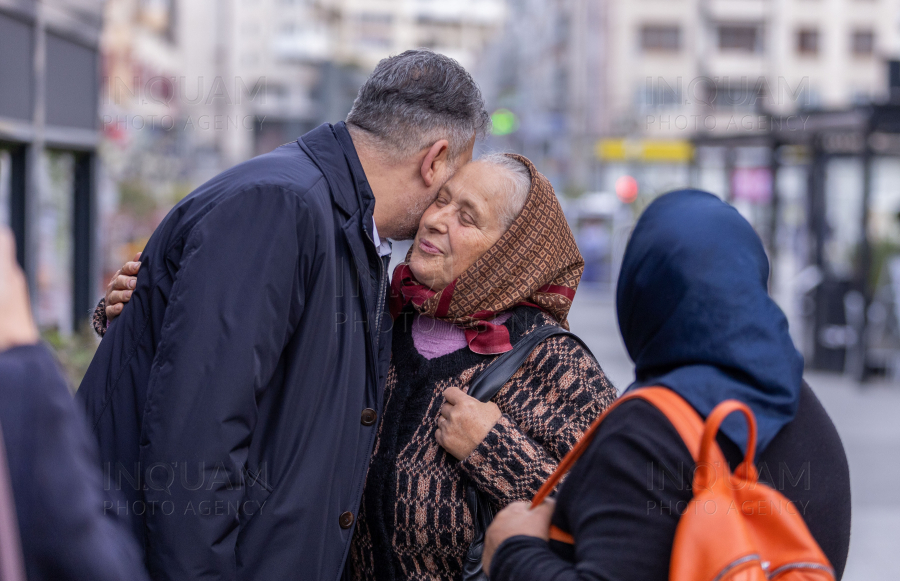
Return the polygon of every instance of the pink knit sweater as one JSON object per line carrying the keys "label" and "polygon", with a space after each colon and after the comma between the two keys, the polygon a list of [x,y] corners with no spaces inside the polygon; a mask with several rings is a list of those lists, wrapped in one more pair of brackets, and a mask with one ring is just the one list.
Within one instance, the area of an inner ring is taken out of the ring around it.
{"label": "pink knit sweater", "polygon": [[[424,357],[430,360],[456,351],[466,346],[467,343],[464,330],[448,322],[421,315],[417,315],[413,322],[411,330],[415,349]],[[500,325],[507,321],[512,313],[505,313],[492,320],[491,324]]]}

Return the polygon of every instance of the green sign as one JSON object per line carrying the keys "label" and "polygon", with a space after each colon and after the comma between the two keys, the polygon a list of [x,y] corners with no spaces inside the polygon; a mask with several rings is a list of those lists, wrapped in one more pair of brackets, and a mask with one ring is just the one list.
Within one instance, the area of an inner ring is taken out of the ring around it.
{"label": "green sign", "polygon": [[491,116],[493,134],[502,136],[511,134],[518,130],[519,126],[519,122],[515,114],[511,111],[507,109],[502,108],[495,111]]}

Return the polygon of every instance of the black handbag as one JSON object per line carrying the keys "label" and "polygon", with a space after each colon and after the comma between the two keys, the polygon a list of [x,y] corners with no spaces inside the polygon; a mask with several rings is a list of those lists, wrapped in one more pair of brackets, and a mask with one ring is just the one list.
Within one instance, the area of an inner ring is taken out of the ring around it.
{"label": "black handbag", "polygon": [[[511,378],[540,343],[553,336],[564,335],[572,337],[593,357],[592,353],[579,337],[557,325],[545,325],[530,333],[517,342],[513,349],[500,356],[487,367],[470,385],[468,394],[483,402],[490,401]],[[463,566],[462,581],[487,581],[487,577],[482,568],[482,557],[486,531],[495,516],[495,511],[488,498],[474,486],[469,484],[466,492],[475,528],[475,534],[469,547]]]}

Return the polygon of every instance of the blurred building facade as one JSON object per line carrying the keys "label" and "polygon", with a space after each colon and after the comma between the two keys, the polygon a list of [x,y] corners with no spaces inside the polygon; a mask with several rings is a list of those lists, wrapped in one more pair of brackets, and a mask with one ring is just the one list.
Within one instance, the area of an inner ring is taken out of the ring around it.
{"label": "blurred building facade", "polygon": [[586,0],[508,0],[509,15],[503,30],[475,66],[474,71],[491,109],[500,111],[502,117],[495,116],[494,135],[487,147],[518,151],[531,158],[561,191],[577,195],[595,181],[591,174],[596,171],[593,153],[595,142],[609,132],[610,120],[607,111],[606,69],[610,56],[606,40],[608,6],[606,1]]}
{"label": "blurred building facade", "polygon": [[69,332],[90,313],[98,270],[94,240],[95,193],[100,137],[98,129],[99,42],[102,23],[102,3],[98,0],[61,1],[1,0],[0,5],[0,222],[11,227],[16,237],[18,258],[28,276],[37,321],[41,327]]}
{"label": "blurred building facade", "polygon": [[[362,81],[382,58],[415,47],[428,47],[458,59],[465,66],[471,66],[486,44],[495,36],[506,15],[504,0],[465,0],[447,3],[430,0],[376,1],[324,0],[109,0],[107,7],[107,53],[127,62],[126,67],[137,67],[140,81],[124,92],[142,107],[155,104],[160,119],[167,113],[186,121],[174,127],[190,133],[192,148],[216,158],[215,169],[225,168],[290,140],[322,122],[343,119]],[[110,90],[131,82],[136,76],[126,71],[110,71]],[[124,91],[114,90],[113,101]]]}
{"label": "blurred building facade", "polygon": [[[726,131],[733,113],[772,112],[786,114],[809,108],[836,108],[885,98],[887,86],[882,59],[897,52],[899,4],[891,0],[692,0],[676,3],[651,0],[647,2],[614,2],[610,3],[608,41],[611,53],[618,56],[609,65],[610,113],[617,117],[614,133],[679,137],[702,131]],[[688,117],[688,124],[674,123],[677,115]],[[707,115],[717,115],[716,123]]]}
{"label": "blurred building facade", "polygon": [[900,3],[893,0],[649,0],[634,3],[621,0],[509,0],[510,15],[503,34],[476,69],[493,106],[511,110],[522,131],[495,142],[498,147],[513,146],[538,159],[560,188],[573,192],[603,190],[612,191],[616,180],[635,162],[642,167],[644,185],[657,192],[689,180],[688,168],[694,156],[689,141],[696,133],[765,130],[758,116],[767,112],[785,116],[811,109],[831,109],[884,100],[888,92],[885,60],[900,54]]}
{"label": "blurred building facade", "polygon": [[[647,2],[610,2],[607,40],[612,56],[607,71],[608,102],[607,115],[615,120],[605,141],[599,144],[596,153],[604,169],[598,187],[609,189],[632,161],[641,163],[645,187],[658,193],[674,185],[671,176],[674,171],[678,182],[688,182],[687,167],[694,155],[687,143],[694,135],[707,133],[762,132],[768,130],[765,114],[778,114],[799,130],[803,125],[802,111],[839,108],[886,99],[888,91],[886,60],[898,54],[900,4],[891,0],[695,0],[673,3],[652,0]],[[731,186],[720,170],[715,178],[698,177],[716,191],[726,193]],[[723,169],[736,160],[707,160]],[[707,158],[716,158],[716,152],[707,152]]]}

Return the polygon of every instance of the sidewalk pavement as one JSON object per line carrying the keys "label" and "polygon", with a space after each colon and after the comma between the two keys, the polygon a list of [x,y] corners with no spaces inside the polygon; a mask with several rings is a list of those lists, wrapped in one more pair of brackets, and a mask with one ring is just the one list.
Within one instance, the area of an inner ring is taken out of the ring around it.
{"label": "sidewalk pavement", "polygon": [[[850,553],[843,581],[897,581],[900,577],[896,556],[900,550],[900,497],[893,487],[900,484],[900,384],[877,382],[863,386],[840,375],[808,371],[804,376],[832,418],[843,441],[850,464],[853,508]],[[580,289],[569,317],[572,330],[585,340],[616,387],[621,391],[633,380],[632,367],[619,334],[612,293]]]}

